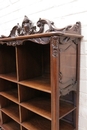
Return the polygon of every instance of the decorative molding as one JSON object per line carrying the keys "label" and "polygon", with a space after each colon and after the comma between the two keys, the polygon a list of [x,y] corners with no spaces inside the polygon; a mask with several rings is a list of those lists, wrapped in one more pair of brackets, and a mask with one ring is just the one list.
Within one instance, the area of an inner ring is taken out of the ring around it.
{"label": "decorative molding", "polygon": [[52,36],[51,39],[52,52],[52,56],[54,57],[58,57],[58,48],[59,40],[59,36]]}

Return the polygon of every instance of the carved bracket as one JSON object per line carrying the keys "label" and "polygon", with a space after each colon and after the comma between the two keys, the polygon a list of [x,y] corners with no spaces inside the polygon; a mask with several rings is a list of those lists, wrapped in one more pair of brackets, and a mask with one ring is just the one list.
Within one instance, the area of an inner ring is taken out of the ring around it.
{"label": "carved bracket", "polygon": [[77,89],[77,82],[74,80],[70,80],[69,82],[62,84],[60,84],[60,96],[63,96],[70,93],[71,91],[75,91],[76,93]]}

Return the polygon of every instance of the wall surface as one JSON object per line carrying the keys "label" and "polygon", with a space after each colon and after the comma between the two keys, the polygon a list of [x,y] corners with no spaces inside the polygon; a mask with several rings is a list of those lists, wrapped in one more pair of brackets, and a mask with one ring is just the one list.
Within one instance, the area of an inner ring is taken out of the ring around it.
{"label": "wall surface", "polygon": [[3,34],[8,36],[12,27],[18,23],[21,25],[21,24],[25,14],[26,15],[30,18],[29,19],[35,22],[36,22],[40,19],[38,18],[43,18],[48,19],[54,21],[55,25],[59,28],[61,28],[71,24],[75,24],[78,21],[80,21],[82,25],[82,35],[85,37],[82,39],[81,46],[81,54],[80,73],[80,100],[79,105],[80,103],[79,120],[79,130],[87,130],[87,35],[87,22],[86,18],[87,14],[87,0],[0,0],[0,35]]}

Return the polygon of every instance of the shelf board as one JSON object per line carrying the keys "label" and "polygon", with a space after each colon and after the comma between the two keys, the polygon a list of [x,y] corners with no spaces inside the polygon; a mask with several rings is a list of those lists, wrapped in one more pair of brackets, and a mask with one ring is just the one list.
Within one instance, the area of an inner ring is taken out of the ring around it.
{"label": "shelf board", "polygon": [[13,121],[9,122],[4,124],[2,124],[2,127],[6,130],[20,130],[20,125]]}
{"label": "shelf board", "polygon": [[4,74],[0,74],[0,78],[10,81],[15,82],[17,82],[17,78],[16,73],[8,73]]}
{"label": "shelf board", "polygon": [[51,86],[49,78],[43,77],[39,77],[37,78],[31,79],[20,81],[19,84],[24,85],[28,87],[32,88],[43,91],[49,93],[51,93]]}
{"label": "shelf board", "polygon": [[46,98],[36,98],[32,99],[26,102],[21,103],[21,105],[27,109],[29,109],[29,110],[34,112],[40,115],[41,116],[46,118],[47,119],[51,120],[51,100]]}
{"label": "shelf board", "polygon": [[66,101],[60,101],[60,109],[58,110],[60,110],[59,114],[60,120],[62,118],[77,108],[73,106],[75,105],[65,102]]}
{"label": "shelf board", "polygon": [[[25,107],[26,109],[30,109],[29,110],[34,112],[47,119],[51,120],[51,101],[49,99],[45,98],[34,98],[36,99],[32,99],[28,101],[21,103],[21,106]],[[60,106],[59,115],[60,113],[59,117],[60,115],[59,119],[63,118],[65,116],[77,108],[73,106],[75,105],[62,101],[60,101]]]}
{"label": "shelf board", "polygon": [[19,117],[19,111],[17,106],[15,105],[14,105],[4,108],[1,109],[2,111],[3,112],[11,118],[17,122],[21,121],[20,120]]}
{"label": "shelf board", "polygon": [[51,130],[51,121],[50,121],[46,119],[36,115],[36,116],[32,118],[29,120],[22,122],[22,126],[26,128],[26,129],[33,130]]}
{"label": "shelf board", "polygon": [[16,89],[10,89],[12,90],[0,92],[0,96],[1,95],[10,100],[16,103],[18,103],[18,94]]}
{"label": "shelf board", "polygon": [[64,121],[60,121],[60,130],[75,130],[75,129],[72,124],[70,124]]}

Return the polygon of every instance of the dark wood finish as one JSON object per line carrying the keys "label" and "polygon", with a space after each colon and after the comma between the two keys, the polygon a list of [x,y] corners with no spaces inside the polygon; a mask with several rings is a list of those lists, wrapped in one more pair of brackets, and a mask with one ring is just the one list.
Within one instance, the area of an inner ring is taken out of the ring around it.
{"label": "dark wood finish", "polygon": [[[39,19],[35,27],[32,22],[26,15],[21,26],[18,24],[13,27],[8,37],[2,35],[0,38],[0,125],[1,129],[8,130],[66,130],[78,130],[78,117],[79,95],[79,72],[80,66],[79,68],[80,60],[80,43],[82,36],[80,35],[81,29],[81,25],[78,21],[74,26],[70,25],[64,28],[59,29],[55,27],[53,22],[49,20],[43,19]],[[48,27],[48,30],[44,31],[45,23]],[[37,31],[37,25],[40,29]]]}

